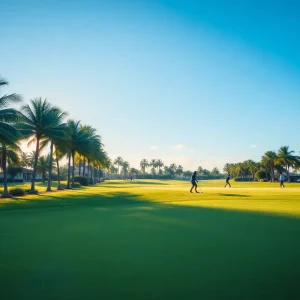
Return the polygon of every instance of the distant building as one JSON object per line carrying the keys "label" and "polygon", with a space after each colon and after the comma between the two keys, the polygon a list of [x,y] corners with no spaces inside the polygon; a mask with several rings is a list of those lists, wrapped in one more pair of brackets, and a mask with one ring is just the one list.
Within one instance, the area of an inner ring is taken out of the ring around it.
{"label": "distant building", "polygon": [[[32,180],[33,172],[33,170],[31,169],[21,167],[22,171],[19,173],[13,178],[8,174],[7,173],[7,177],[8,181],[23,182],[28,182]],[[42,176],[39,174],[36,175],[36,180],[38,181],[42,180]],[[0,182],[3,182],[3,172],[0,172]]]}

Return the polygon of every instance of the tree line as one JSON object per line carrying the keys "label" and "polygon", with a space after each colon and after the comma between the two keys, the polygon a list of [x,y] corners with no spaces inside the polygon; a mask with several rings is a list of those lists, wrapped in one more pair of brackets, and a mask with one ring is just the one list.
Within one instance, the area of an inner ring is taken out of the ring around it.
{"label": "tree line", "polygon": [[276,153],[276,151],[269,151],[265,152],[261,158],[260,162],[256,162],[252,160],[247,160],[243,162],[233,163],[229,163],[225,164],[223,171],[229,173],[234,177],[238,177],[242,179],[249,178],[253,179],[262,180],[274,182],[279,180],[279,176],[281,173],[285,173],[289,182],[290,182],[290,170],[291,168],[295,170],[300,169],[300,157],[294,154],[296,152],[289,149],[289,146],[281,146]]}
{"label": "tree line", "polygon": [[[142,159],[140,162],[140,169],[130,168],[130,164],[121,157],[119,155],[112,163],[109,170],[109,174],[112,178],[114,174],[116,178],[120,177],[125,179],[129,176],[133,176],[141,178],[148,178],[183,179],[189,179],[192,175],[193,172],[189,170],[184,170],[183,165],[177,165],[174,163],[170,164],[169,166],[164,164],[164,162],[160,159],[150,159],[152,160]],[[199,166],[197,169],[198,175],[204,179],[220,178],[222,175],[218,168],[214,167],[211,171],[206,169]]]}
{"label": "tree line", "polygon": [[[1,157],[0,164],[3,174],[4,189],[2,197],[9,197],[7,182],[7,171],[8,167],[24,165],[33,167],[30,193],[37,193],[35,187],[36,177],[38,169],[42,164],[47,166],[47,171],[43,174],[44,180],[47,174],[48,179],[47,191],[51,191],[51,179],[54,166],[56,167],[58,176],[58,189],[60,189],[60,161],[65,158],[67,159],[67,189],[74,187],[74,172],[76,159],[81,161],[83,168],[88,170],[83,172],[83,176],[89,176],[92,183],[96,181],[95,170],[99,171],[110,166],[110,159],[105,151],[100,136],[92,126],[83,124],[79,121],[67,119],[68,113],[63,111],[50,103],[45,99],[38,98],[30,100],[29,104],[24,104],[19,109],[13,108],[13,104],[22,104],[23,102],[22,96],[14,93],[0,96],[0,153]],[[20,146],[20,141],[28,141],[28,146],[35,145],[35,151],[31,153],[31,157],[22,152]],[[9,85],[7,81],[0,78],[0,88]],[[41,156],[41,151],[46,148],[50,149],[48,156]]]}

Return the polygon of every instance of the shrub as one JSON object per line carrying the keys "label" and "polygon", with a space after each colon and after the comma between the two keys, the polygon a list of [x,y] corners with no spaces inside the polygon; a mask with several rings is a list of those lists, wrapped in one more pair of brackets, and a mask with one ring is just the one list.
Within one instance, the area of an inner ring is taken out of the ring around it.
{"label": "shrub", "polygon": [[81,186],[82,185],[78,182],[74,182],[74,184],[72,184],[72,188],[80,188]]}
{"label": "shrub", "polygon": [[253,181],[253,178],[248,178],[250,177],[244,178],[240,177],[236,177],[235,179],[234,177],[234,181],[239,182],[244,182]]}
{"label": "shrub", "polygon": [[10,189],[9,190],[9,194],[13,196],[24,196],[26,192],[25,193],[25,189],[21,188],[12,188]]}
{"label": "shrub", "polygon": [[67,185],[65,184],[60,184],[60,189],[63,189],[61,190],[66,189]]}
{"label": "shrub", "polygon": [[0,192],[0,196],[3,194],[3,190],[1,188]]}
{"label": "shrub", "polygon": [[267,175],[265,171],[261,170],[260,170],[255,173],[255,177],[257,180],[264,179],[268,176]]}
{"label": "shrub", "polygon": [[79,185],[82,186],[88,186],[88,178],[83,176],[75,176],[74,178],[74,182],[77,183],[81,184]]}
{"label": "shrub", "polygon": [[267,182],[267,179],[265,178],[261,179],[259,179],[259,182]]}

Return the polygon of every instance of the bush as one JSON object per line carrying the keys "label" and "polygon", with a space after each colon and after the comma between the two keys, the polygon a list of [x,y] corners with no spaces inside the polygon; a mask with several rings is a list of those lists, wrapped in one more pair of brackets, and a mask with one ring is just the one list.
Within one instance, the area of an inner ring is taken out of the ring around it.
{"label": "bush", "polygon": [[74,184],[72,184],[72,188],[80,188],[81,186],[82,185],[78,182],[74,182]]}
{"label": "bush", "polygon": [[0,192],[0,196],[3,194],[3,190],[1,188]]}
{"label": "bush", "polygon": [[259,179],[259,182],[267,182],[267,179],[265,178],[261,179]]}
{"label": "bush", "polygon": [[237,182],[246,182],[253,181],[253,178],[247,178],[238,177],[234,178],[234,181]]}
{"label": "bush", "polygon": [[260,179],[265,179],[267,176],[266,172],[262,170],[260,170],[255,173],[255,178],[260,181]]}
{"label": "bush", "polygon": [[79,183],[81,187],[82,186],[88,186],[88,178],[83,176],[75,176],[74,178],[74,182]]}
{"label": "bush", "polygon": [[9,194],[12,196],[24,196],[26,194],[25,189],[21,188],[13,188],[9,189]]}
{"label": "bush", "polygon": [[60,189],[62,189],[62,190],[67,188],[67,185],[65,184],[60,184]]}

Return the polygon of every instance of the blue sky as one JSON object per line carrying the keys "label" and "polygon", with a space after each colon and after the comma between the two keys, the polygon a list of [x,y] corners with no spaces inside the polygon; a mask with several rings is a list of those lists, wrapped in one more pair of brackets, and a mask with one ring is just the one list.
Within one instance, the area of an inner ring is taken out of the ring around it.
{"label": "blue sky", "polygon": [[1,53],[0,74],[11,82],[6,92],[17,92],[22,94],[26,100],[40,96],[70,113],[70,117],[91,125],[98,129],[109,155],[113,158],[120,155],[134,167],[139,167],[139,161],[143,158],[160,158],[167,164],[174,162],[192,170],[200,165],[210,169],[216,166],[220,168],[227,162],[234,162],[250,158],[258,161],[266,150],[276,150],[283,145],[289,145],[293,150],[300,151],[299,126],[300,96],[300,5],[298,1],[258,1],[254,0],[234,1],[175,1],[132,1],[29,1],[3,0],[1,4]]}

